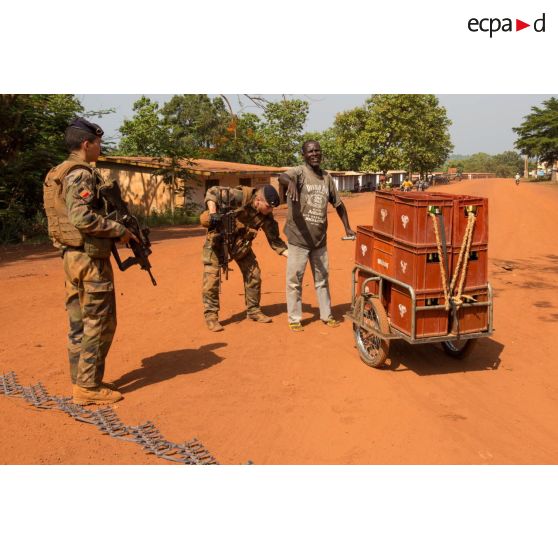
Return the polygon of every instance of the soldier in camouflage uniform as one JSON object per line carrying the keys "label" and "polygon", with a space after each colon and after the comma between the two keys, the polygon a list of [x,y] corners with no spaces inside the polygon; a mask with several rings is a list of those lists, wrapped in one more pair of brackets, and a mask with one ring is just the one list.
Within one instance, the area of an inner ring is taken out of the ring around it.
{"label": "soldier in camouflage uniform", "polygon": [[[231,256],[237,263],[243,275],[247,316],[256,322],[267,323],[273,321],[262,312],[260,307],[261,291],[261,275],[257,260],[252,248],[252,242],[255,238],[259,229],[263,230],[272,249],[282,256],[288,256],[287,245],[280,237],[278,225],[272,214],[273,208],[279,206],[279,197],[275,189],[270,184],[258,189],[246,187],[229,188],[231,210],[236,212],[236,229]],[[207,220],[208,232],[203,250],[204,271],[203,276],[203,293],[204,315],[208,328],[212,331],[222,331],[224,327],[218,322],[219,301],[220,263],[223,257],[222,238],[219,233],[221,202],[219,187],[213,187],[207,190],[205,199],[209,214]]]}
{"label": "soldier in camouflage uniform", "polygon": [[103,201],[98,194],[103,182],[99,173],[89,164],[99,159],[103,129],[80,117],[71,123],[65,134],[65,142],[70,154],[68,159],[50,171],[44,182],[44,202],[48,220],[49,234],[55,247],[61,250],[64,263],[66,299],[66,307],[69,320],[68,351],[74,402],[81,405],[111,403],[122,399],[122,395],[110,384],[103,383],[105,360],[113,339],[116,327],[116,311],[113,272],[110,261],[111,249],[114,240],[125,242],[136,237],[121,224],[105,218]]}

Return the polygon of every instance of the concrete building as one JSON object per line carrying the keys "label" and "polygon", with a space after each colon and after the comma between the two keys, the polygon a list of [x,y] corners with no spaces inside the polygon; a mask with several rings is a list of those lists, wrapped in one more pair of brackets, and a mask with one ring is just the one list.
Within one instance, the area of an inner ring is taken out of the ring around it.
{"label": "concrete building", "polygon": [[[236,186],[240,185],[256,187],[271,183],[279,192],[278,176],[285,168],[200,159],[185,161],[181,164],[182,168],[187,168],[191,176],[185,183],[179,180],[173,197],[173,190],[170,185],[164,183],[163,178],[159,173],[170,165],[167,159],[149,157],[102,156],[96,165],[105,180],[118,180],[124,199],[145,215],[154,211],[163,212],[175,207],[183,207],[187,202],[203,208],[205,192],[210,186]],[[183,199],[184,186],[186,187],[187,199]]]}

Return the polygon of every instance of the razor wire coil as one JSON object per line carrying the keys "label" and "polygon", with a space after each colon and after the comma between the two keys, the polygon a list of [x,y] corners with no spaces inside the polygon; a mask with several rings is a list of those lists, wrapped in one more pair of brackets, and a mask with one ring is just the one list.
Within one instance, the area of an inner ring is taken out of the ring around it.
{"label": "razor wire coil", "polygon": [[73,403],[70,397],[51,396],[41,382],[30,386],[23,386],[19,383],[15,372],[11,371],[0,376],[0,393],[7,396],[23,398],[26,402],[38,409],[45,410],[58,410],[63,412],[78,421],[94,425],[104,434],[120,440],[131,442],[140,445],[147,453],[166,460],[187,465],[211,465],[219,463],[203,445],[200,441],[194,438],[181,444],[176,444],[165,439],[153,422],[149,421],[136,426],[126,426],[111,407],[101,407],[95,410],[88,410],[79,405]]}

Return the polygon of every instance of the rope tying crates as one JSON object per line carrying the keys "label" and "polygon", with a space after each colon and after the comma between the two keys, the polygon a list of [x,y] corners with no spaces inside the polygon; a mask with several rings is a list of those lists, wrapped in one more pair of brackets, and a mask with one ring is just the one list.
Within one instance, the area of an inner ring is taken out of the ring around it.
{"label": "rope tying crates", "polygon": [[452,300],[457,307],[461,306],[463,303],[463,297],[462,293],[465,280],[470,253],[470,249],[471,245],[476,218],[475,212],[471,209],[468,213],[468,220],[461,248],[450,286],[449,292],[453,293],[456,281],[461,272],[461,274],[458,291],[456,296],[452,296]]}
{"label": "rope tying crates", "polygon": [[[429,213],[432,220],[436,239],[444,296],[446,310],[449,310],[452,302],[456,307],[462,306],[465,298],[471,298],[462,294],[466,276],[476,217],[474,210],[468,210],[468,220],[456,266],[448,289],[447,278],[445,271],[445,262],[442,250],[437,220],[436,216],[433,212]],[[457,294],[453,295],[454,289],[458,278],[460,278]]]}

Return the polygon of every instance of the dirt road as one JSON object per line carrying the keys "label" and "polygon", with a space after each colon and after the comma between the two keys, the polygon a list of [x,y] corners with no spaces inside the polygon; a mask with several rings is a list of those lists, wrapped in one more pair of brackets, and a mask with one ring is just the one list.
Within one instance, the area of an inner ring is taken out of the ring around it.
{"label": "dirt road", "polygon": [[[379,372],[360,362],[349,321],[333,331],[319,322],[310,272],[305,276],[305,332],[292,334],[287,328],[284,288],[286,262],[268,247],[262,232],[255,245],[263,276],[263,310],[274,318],[270,325],[244,320],[242,283],[237,269],[223,286],[221,318],[226,328],[223,333],[210,333],[204,326],[200,293],[204,231],[200,228],[175,228],[155,231],[152,263],[159,286],[152,287],[146,274],[138,269],[116,274],[119,326],[107,364],[107,379],[118,383],[126,398],[114,407],[126,425],[152,420],[168,440],[180,443],[196,435],[221,463],[294,464],[493,464],[558,463],[558,378],[557,371],[558,288],[558,187],[520,184],[505,179],[464,182],[435,189],[489,197],[490,205],[489,277],[495,291],[495,332],[493,338],[480,340],[474,353],[465,361],[454,361],[435,346],[411,346],[399,341],[393,345],[391,368]],[[70,395],[65,347],[66,317],[63,305],[63,273],[61,261],[50,248],[23,248],[0,251],[0,374],[14,369],[24,386],[41,380],[52,394]],[[140,447],[103,436],[94,427],[76,422],[58,411],[36,411],[22,400],[0,396],[0,463],[134,463],[161,464],[166,462],[144,453]],[[332,210],[329,231],[332,301],[338,318],[349,308],[354,243],[341,241],[342,225]],[[352,225],[371,224],[374,194],[366,193],[344,198]],[[285,209],[276,211],[282,228]]]}

